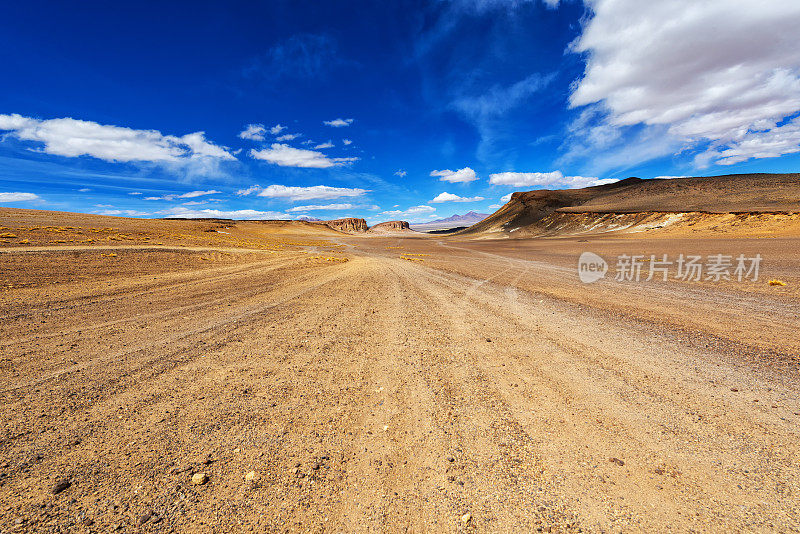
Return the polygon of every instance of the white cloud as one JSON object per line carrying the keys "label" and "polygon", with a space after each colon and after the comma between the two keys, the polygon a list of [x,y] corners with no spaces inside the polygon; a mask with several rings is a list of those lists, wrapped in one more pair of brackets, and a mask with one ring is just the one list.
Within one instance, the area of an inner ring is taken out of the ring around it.
{"label": "white cloud", "polygon": [[[775,157],[800,150],[800,129],[794,120],[782,124],[800,110],[800,49],[797,45],[797,28],[800,23],[800,2],[792,0],[774,0],[766,3],[735,0],[676,0],[655,3],[636,0],[586,0],[594,14],[573,47],[575,51],[588,54],[586,70],[569,99],[572,107],[601,103],[607,113],[600,125],[615,129],[642,124],[652,127],[663,127],[679,146],[693,148],[710,142],[710,147],[695,160],[700,166],[709,163],[730,164],[752,158]],[[660,143],[661,154],[642,153],[642,157],[655,157],[675,150],[674,143],[666,143],[660,135],[652,143]]]}
{"label": "white cloud", "polygon": [[251,220],[278,219],[290,219],[289,215],[285,213],[272,211],[260,211],[248,209],[227,211],[223,210],[207,209],[191,209],[180,206],[178,206],[159,212],[159,214],[164,215],[168,218],[215,218],[228,219]]}
{"label": "white cloud", "polygon": [[354,120],[353,118],[345,119],[338,118],[333,120],[327,121],[323,121],[323,124],[333,127],[343,127],[351,125]]}
{"label": "white cloud", "polygon": [[142,216],[148,216],[152,215],[151,213],[134,210],[107,209],[95,213],[100,215],[113,216],[127,216],[131,217]]}
{"label": "white cloud", "polygon": [[561,182],[564,178],[562,171],[554,171],[545,173],[539,172],[528,173],[518,172],[504,172],[491,174],[489,178],[489,183],[497,185],[509,185],[517,187],[524,187],[550,185]]}
{"label": "white cloud", "polygon": [[127,194],[132,195],[142,195],[142,193],[141,192],[133,191],[135,192],[130,192]]}
{"label": "white cloud", "polygon": [[429,202],[431,203],[456,202],[475,202],[485,200],[484,197],[477,196],[475,197],[461,197],[457,195],[446,192],[442,192]]}
{"label": "white cloud", "polygon": [[207,195],[218,194],[222,193],[221,191],[213,190],[201,191],[203,190],[196,190],[198,191],[193,191],[182,194],[171,194],[160,196],[155,196],[145,197],[144,200],[164,200],[171,201],[177,199],[194,198]]}
{"label": "white cloud", "polygon": [[295,148],[285,144],[274,143],[269,149],[255,150],[251,150],[250,153],[253,158],[264,160],[277,165],[289,167],[318,168],[328,168],[338,166],[343,166],[358,160],[359,158],[355,157],[343,158],[330,158],[318,151]]}
{"label": "white cloud", "polygon": [[31,193],[19,192],[0,192],[0,202],[15,202],[28,201],[41,200],[39,196],[35,194]]}
{"label": "white cloud", "polygon": [[383,211],[378,215],[381,215],[399,218],[409,218],[417,221],[429,216],[435,212],[435,208],[425,205],[411,207],[405,210],[397,210]]}
{"label": "white cloud", "polygon": [[354,142],[353,141],[349,139],[342,139],[342,142],[345,146],[350,145]]}
{"label": "white cloud", "polygon": [[506,203],[510,201],[512,194],[513,193],[508,193],[510,194],[505,195],[502,197],[501,197],[500,201],[505,204]]}
{"label": "white cloud", "polygon": [[192,198],[214,194],[219,194],[223,192],[214,190],[209,190],[205,191],[201,190],[197,190],[182,194],[177,198]]}
{"label": "white cloud", "polygon": [[77,190],[80,192],[89,192],[92,190],[89,188],[81,188]]}
{"label": "white cloud", "polygon": [[488,208],[493,209],[498,209],[502,207],[502,205],[498,204],[491,204],[493,205],[489,205]]}
{"label": "white cloud", "polygon": [[276,126],[271,127],[269,131],[271,135],[277,135],[279,134],[284,130],[288,128],[279,124],[274,125]]}
{"label": "white cloud", "polygon": [[[530,173],[516,172],[506,172],[491,174],[489,180],[490,183],[496,185],[510,185],[516,187],[542,187],[557,186],[569,188],[578,188],[606,184],[616,182],[616,179],[599,179],[595,177],[571,176],[564,176],[562,172],[557,170],[552,172],[534,172]],[[506,202],[506,197],[500,198]]]}
{"label": "white cloud", "polygon": [[12,131],[11,135],[21,140],[39,142],[44,144],[42,151],[49,154],[71,157],[90,156],[107,161],[122,162],[187,163],[200,160],[236,160],[225,148],[206,141],[203,131],[179,136],[165,135],[156,130],[140,130],[69,118],[42,120],[20,116],[16,114],[6,115],[0,114],[0,130]]}
{"label": "white cloud", "polygon": [[261,191],[262,188],[257,184],[255,184],[245,189],[241,189],[236,192],[236,195],[242,196],[246,196]]}
{"label": "white cloud", "polygon": [[[620,179],[614,179],[610,178],[604,179],[600,179],[577,177],[572,177],[570,178],[589,180],[593,180],[589,184],[589,186],[595,186],[606,185],[618,182]],[[574,185],[571,187],[586,187],[583,185]]]}
{"label": "white cloud", "polygon": [[401,177],[401,178],[406,176],[408,174],[407,171],[400,169],[393,174],[396,176]]}
{"label": "white cloud", "polygon": [[327,141],[327,142],[319,144],[315,146],[314,147],[315,150],[325,149],[334,147],[334,145],[331,141]]}
{"label": "white cloud", "polygon": [[236,195],[246,196],[256,192],[258,196],[274,198],[285,198],[294,201],[300,200],[333,199],[345,197],[356,197],[364,195],[370,190],[355,188],[345,188],[320,185],[304,187],[277,185],[271,185],[264,188],[255,185],[248,188],[238,191]]}
{"label": "white cloud", "polygon": [[453,183],[469,182],[477,179],[475,171],[469,167],[465,167],[456,171],[448,170],[450,169],[442,170],[437,170],[431,171],[430,176],[435,177],[439,177],[441,181],[445,181]]}
{"label": "white cloud", "polygon": [[705,166],[706,162],[712,159],[719,165],[729,165],[744,161],[751,158],[769,158],[778,157],[785,154],[800,152],[800,118],[795,118],[786,124],[763,131],[750,131],[738,138],[736,142],[725,146],[713,147],[697,156],[696,160],[700,166]]}
{"label": "white cloud", "polygon": [[265,137],[264,136],[266,129],[263,124],[250,124],[241,132],[237,135],[242,139],[254,140],[259,141],[263,141]]}
{"label": "white cloud", "polygon": [[303,134],[285,134],[276,138],[276,141],[290,141],[295,139],[301,136]]}
{"label": "white cloud", "polygon": [[300,212],[320,210],[346,210],[353,209],[354,205],[347,203],[343,203],[339,204],[315,205],[309,205],[299,206],[291,208],[287,211],[291,213],[294,212]]}

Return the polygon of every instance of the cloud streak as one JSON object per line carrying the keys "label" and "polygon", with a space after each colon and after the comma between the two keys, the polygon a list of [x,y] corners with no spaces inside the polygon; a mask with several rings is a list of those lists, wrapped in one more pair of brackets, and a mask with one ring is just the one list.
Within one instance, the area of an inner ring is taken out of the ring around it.
{"label": "cloud streak", "polygon": [[[596,177],[572,176],[565,176],[560,170],[549,172],[504,172],[491,174],[489,178],[489,182],[494,185],[508,185],[516,187],[547,187],[552,186],[572,188],[577,188],[607,184],[616,182],[616,179],[599,179]],[[502,201],[507,202],[511,197],[507,195],[502,198]]]}
{"label": "cloud streak", "polygon": [[273,184],[263,188],[257,185],[252,186],[246,189],[239,190],[236,195],[243,196],[247,196],[255,193],[258,196],[263,197],[287,199],[293,201],[305,200],[332,199],[348,197],[359,197],[370,191],[358,188],[345,188],[320,185],[304,187],[296,186],[289,186]]}
{"label": "cloud streak", "polygon": [[344,127],[351,125],[355,120],[351,118],[346,119],[338,118],[336,119],[327,121],[323,121],[323,124],[328,126],[337,128]]}

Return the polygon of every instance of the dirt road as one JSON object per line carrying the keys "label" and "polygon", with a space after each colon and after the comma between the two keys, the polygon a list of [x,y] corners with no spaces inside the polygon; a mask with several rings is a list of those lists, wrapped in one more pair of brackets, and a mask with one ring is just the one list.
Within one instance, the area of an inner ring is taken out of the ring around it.
{"label": "dirt road", "polygon": [[[21,289],[0,295],[2,441],[0,445],[0,530],[48,532],[169,531],[453,532],[604,531],[800,531],[800,459],[796,301],[716,290],[716,295],[672,285],[650,293],[607,284],[585,289],[556,261],[531,261],[433,241],[346,239],[346,263],[322,261],[300,252],[246,253],[238,260],[102,278],[95,283],[67,280],[42,287]],[[726,328],[681,316],[681,309],[725,313]],[[755,305],[783,339],[773,339],[751,314]],[[661,315],[644,319],[636,311],[662,303]],[[408,261],[387,246],[403,246],[405,253],[426,261]],[[207,473],[208,483],[192,485],[192,474]],[[53,486],[62,479],[70,486],[54,495]]]}

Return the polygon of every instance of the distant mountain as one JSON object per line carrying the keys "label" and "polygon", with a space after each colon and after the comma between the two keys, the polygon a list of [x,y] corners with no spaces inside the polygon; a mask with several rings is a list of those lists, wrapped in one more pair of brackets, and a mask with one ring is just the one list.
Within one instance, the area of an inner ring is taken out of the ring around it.
{"label": "distant mountain", "polygon": [[470,211],[463,215],[455,214],[449,217],[424,223],[424,224],[449,223],[466,223],[473,224],[487,218],[490,214],[479,213],[472,211]]}
{"label": "distant mountain", "polygon": [[318,218],[307,216],[302,216],[297,219],[300,220],[310,222],[319,222],[323,220]]}
{"label": "distant mountain", "polygon": [[412,229],[423,232],[434,231],[449,229],[460,227],[468,227],[481,221],[490,215],[471,211],[462,215],[456,214],[452,216],[445,218],[428,222],[411,225]]}

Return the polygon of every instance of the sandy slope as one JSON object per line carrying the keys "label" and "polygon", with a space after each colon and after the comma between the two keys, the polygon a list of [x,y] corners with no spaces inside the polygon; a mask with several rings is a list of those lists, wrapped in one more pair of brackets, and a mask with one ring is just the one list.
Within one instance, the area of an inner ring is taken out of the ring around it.
{"label": "sandy slope", "polygon": [[[530,241],[529,248],[438,239],[341,237],[347,262],[332,261],[298,250],[241,252],[203,262],[192,257],[209,251],[180,249],[188,257],[140,258],[121,248],[114,271],[93,259],[100,251],[76,247],[70,252],[85,271],[40,285],[0,292],[2,441],[0,447],[0,528],[4,531],[160,531],[457,531],[512,532],[543,530],[624,531],[790,531],[800,529],[800,464],[797,321],[800,310],[796,294],[759,286],[668,284],[635,287],[609,281],[587,287],[574,280],[573,254],[585,246],[613,254],[633,242]],[[776,273],[796,272],[800,258],[783,244],[760,242]],[[50,488],[63,477],[73,485],[55,496]],[[724,244],[697,241],[680,245],[711,250]],[[30,265],[53,260],[42,251],[27,257]],[[191,475],[208,472],[208,484],[191,485]],[[250,470],[259,474],[255,484],[243,479]]]}

